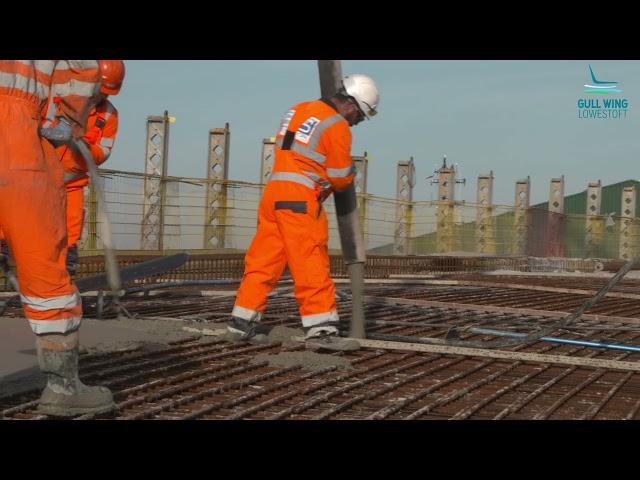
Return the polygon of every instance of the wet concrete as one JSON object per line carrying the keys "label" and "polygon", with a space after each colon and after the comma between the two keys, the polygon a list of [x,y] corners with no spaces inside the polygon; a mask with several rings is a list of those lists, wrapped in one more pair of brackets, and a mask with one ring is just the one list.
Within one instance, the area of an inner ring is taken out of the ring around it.
{"label": "wet concrete", "polygon": [[[270,343],[282,343],[282,351],[277,354],[258,354],[251,361],[251,363],[258,363],[264,361],[268,361],[270,366],[277,367],[286,367],[299,365],[306,370],[314,371],[331,366],[335,366],[339,369],[353,369],[349,360],[338,355],[322,354],[310,351],[287,351],[287,348],[293,348],[301,345],[301,342],[293,339],[292,337],[303,337],[304,333],[302,329],[297,329],[280,326],[276,326],[269,333],[268,338]],[[235,336],[226,331],[226,323],[207,323],[203,330],[207,336],[214,333],[217,338],[236,343]]]}
{"label": "wet concrete", "polygon": [[[136,347],[152,348],[165,348],[169,342],[186,338],[194,337],[194,334],[183,331],[184,322],[136,319],[104,320],[83,319],[80,329],[80,354],[118,351]],[[0,398],[30,389],[41,388],[44,384],[44,377],[39,370],[35,346],[35,336],[24,318],[0,317]]]}
{"label": "wet concrete", "polygon": [[292,337],[301,337],[305,335],[302,329],[296,329],[280,326],[275,326],[271,331],[268,336],[271,343],[281,342],[284,348],[289,347],[300,345],[300,342],[293,340]]}
{"label": "wet concrete", "polygon": [[[283,348],[287,348],[297,346],[302,343],[291,338],[293,337],[301,337],[305,335],[302,329],[296,329],[280,326],[276,326],[268,333],[268,343],[282,343]],[[239,342],[235,334],[228,332],[226,323],[216,322],[208,322],[205,324],[197,323],[190,326],[202,331],[204,335],[214,335],[218,338],[230,342],[235,343]],[[193,331],[194,335],[197,332]]]}
{"label": "wet concrete", "polygon": [[335,366],[339,369],[353,369],[349,360],[343,357],[334,355],[323,354],[307,351],[300,351],[290,352],[284,351],[277,354],[257,354],[251,361],[251,363],[258,363],[264,361],[268,361],[270,366],[277,367],[287,367],[301,365],[303,369],[314,371],[322,369],[331,366]]}

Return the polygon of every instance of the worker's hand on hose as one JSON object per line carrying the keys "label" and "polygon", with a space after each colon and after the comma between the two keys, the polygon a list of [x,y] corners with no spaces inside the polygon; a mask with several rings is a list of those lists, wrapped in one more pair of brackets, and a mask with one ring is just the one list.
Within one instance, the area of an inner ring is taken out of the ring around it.
{"label": "worker's hand on hose", "polygon": [[100,139],[100,130],[96,128],[91,128],[93,129],[88,129],[84,136],[83,135],[83,139],[88,145],[93,145],[97,144]]}
{"label": "worker's hand on hose", "polygon": [[56,146],[63,144],[68,144],[72,138],[72,127],[64,117],[59,117],[55,126],[47,128],[39,127],[39,133],[42,137],[47,139]]}

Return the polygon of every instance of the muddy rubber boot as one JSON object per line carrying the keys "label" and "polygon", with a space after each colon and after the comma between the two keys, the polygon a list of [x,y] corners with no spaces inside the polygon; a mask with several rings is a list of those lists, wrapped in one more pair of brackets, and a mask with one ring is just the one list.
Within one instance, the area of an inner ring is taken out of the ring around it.
{"label": "muddy rubber boot", "polygon": [[268,335],[272,328],[268,326],[263,325],[258,322],[250,321],[237,317],[232,317],[227,323],[227,329],[235,341],[245,341],[254,344],[269,344],[270,342]]}
{"label": "muddy rubber boot", "polygon": [[64,334],[56,334],[38,335],[36,343],[40,368],[47,377],[47,383],[40,398],[38,409],[40,413],[53,416],[67,417],[90,413],[106,412],[115,409],[115,404],[110,390],[104,387],[91,387],[83,384],[78,377],[78,357],[79,337],[78,330]]}
{"label": "muddy rubber boot", "polygon": [[341,338],[337,332],[321,332],[320,334],[305,338],[305,344],[306,348],[315,351],[354,351],[360,349],[360,344],[355,340],[351,339]]}

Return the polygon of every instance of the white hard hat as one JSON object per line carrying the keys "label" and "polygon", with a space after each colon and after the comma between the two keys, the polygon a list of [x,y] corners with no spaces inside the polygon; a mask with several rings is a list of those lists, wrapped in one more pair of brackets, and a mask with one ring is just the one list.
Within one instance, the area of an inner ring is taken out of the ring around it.
{"label": "white hard hat", "polygon": [[343,79],[343,85],[347,95],[354,98],[362,111],[368,119],[377,114],[377,109],[379,101],[379,94],[378,89],[373,80],[368,76],[360,74],[346,75]]}

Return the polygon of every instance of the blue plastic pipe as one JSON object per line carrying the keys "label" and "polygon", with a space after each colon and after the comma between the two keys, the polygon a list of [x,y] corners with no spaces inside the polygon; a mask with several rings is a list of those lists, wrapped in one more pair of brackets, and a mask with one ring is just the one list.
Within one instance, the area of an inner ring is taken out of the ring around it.
{"label": "blue plastic pipe", "polygon": [[[589,347],[602,348],[636,352],[640,352],[640,346],[617,344],[613,344],[589,341],[564,338],[543,336],[540,340],[556,343],[575,345]],[[525,333],[503,331],[483,328],[472,328],[468,331],[478,334],[484,334],[497,336],[514,337],[526,337]]]}

